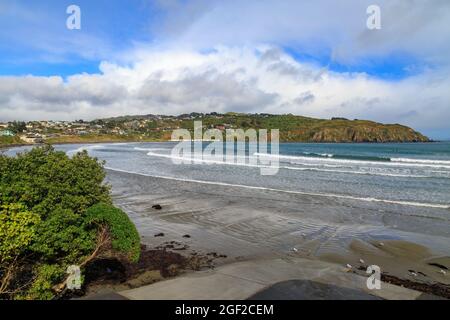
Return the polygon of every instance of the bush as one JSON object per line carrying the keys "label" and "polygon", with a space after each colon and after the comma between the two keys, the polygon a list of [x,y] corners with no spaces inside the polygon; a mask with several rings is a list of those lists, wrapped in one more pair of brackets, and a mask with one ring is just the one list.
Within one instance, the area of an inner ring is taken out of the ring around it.
{"label": "bush", "polygon": [[41,216],[45,217],[58,208],[69,209],[77,214],[81,214],[89,207],[99,202],[111,202],[109,188],[102,183],[105,177],[105,173],[103,169],[103,163],[94,158],[89,157],[86,151],[81,152],[70,158],[63,152],[56,152],[50,145],[33,149],[28,152],[20,154],[15,158],[4,157],[7,161],[0,161],[0,203],[23,203],[27,208]]}
{"label": "bush", "polygon": [[54,299],[64,290],[64,279],[68,265],[77,265],[82,267],[106,251],[124,256],[131,261],[138,261],[140,250],[139,236],[134,225],[123,211],[113,207],[108,186],[103,184],[104,176],[103,163],[94,158],[89,157],[86,151],[81,152],[70,158],[63,152],[58,152],[48,146],[33,149],[14,158],[0,156],[0,298],[9,292],[7,298],[22,299]]}
{"label": "bush", "polygon": [[108,204],[100,203],[87,210],[86,215],[86,222],[90,225],[95,224],[99,225],[106,224],[111,235],[111,239],[112,249],[124,254],[130,261],[135,262],[139,261],[140,251],[140,239],[136,228],[127,215],[123,211]]}
{"label": "bush", "polygon": [[62,263],[78,263],[95,248],[96,231],[85,228],[84,225],[85,217],[78,215],[67,209],[58,209],[53,212],[43,221],[37,227],[37,237],[30,247],[32,251],[40,256],[41,260],[49,261],[58,260]]}
{"label": "bush", "polygon": [[40,221],[39,216],[28,211],[24,205],[15,203],[11,204],[0,205],[0,264],[13,260],[23,252],[36,236],[36,226]]}
{"label": "bush", "polygon": [[52,265],[46,264],[42,265],[38,265],[34,268],[34,272],[35,278],[31,286],[25,294],[17,296],[16,299],[27,300],[49,300],[54,299],[55,295],[53,291],[53,286],[64,279],[65,270],[62,266],[57,264]]}

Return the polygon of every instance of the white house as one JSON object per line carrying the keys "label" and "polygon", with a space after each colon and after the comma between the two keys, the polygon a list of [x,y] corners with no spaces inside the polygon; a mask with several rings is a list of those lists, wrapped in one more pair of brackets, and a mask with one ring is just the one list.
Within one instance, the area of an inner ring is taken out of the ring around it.
{"label": "white house", "polygon": [[15,136],[15,133],[13,131],[9,130],[0,130],[0,136],[11,136],[9,137]]}

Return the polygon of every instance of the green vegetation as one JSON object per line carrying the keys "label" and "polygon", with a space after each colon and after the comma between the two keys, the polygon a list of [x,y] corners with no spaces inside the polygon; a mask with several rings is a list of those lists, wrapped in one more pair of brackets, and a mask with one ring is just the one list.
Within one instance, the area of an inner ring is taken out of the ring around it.
{"label": "green vegetation", "polygon": [[52,299],[60,297],[65,291],[66,270],[71,265],[77,265],[82,268],[100,256],[108,255],[134,262],[139,259],[140,249],[139,236],[135,227],[124,212],[112,206],[109,187],[103,184],[105,175],[102,162],[88,156],[87,152],[81,152],[70,158],[63,152],[57,152],[51,147],[45,145],[14,157],[0,156],[0,298],[17,299]]}
{"label": "green vegetation", "polygon": [[4,147],[18,145],[25,144],[25,142],[21,140],[18,136],[0,136],[0,147]]}
{"label": "green vegetation", "polygon": [[16,134],[21,133],[25,130],[26,130],[26,123],[22,121],[14,121],[9,123],[8,128],[10,130],[14,133]]}
{"label": "green vegetation", "polygon": [[209,114],[192,113],[187,115],[173,116],[127,116],[93,121],[93,123],[109,127],[122,128],[127,134],[132,135],[140,134],[149,137],[170,139],[170,134],[172,130],[179,128],[192,130],[194,121],[201,121],[205,129],[212,128],[229,129],[238,128],[247,129],[251,128],[258,129],[280,129],[280,140],[284,142],[427,142],[428,138],[408,127],[397,124],[383,124],[365,120],[348,120],[344,118],[334,118],[330,120],[311,118],[289,114],[285,115],[257,114],[248,114],[231,112],[224,114],[213,113]]}
{"label": "green vegetation", "polygon": [[148,142],[170,140],[170,134],[165,136],[161,135],[151,135],[153,136],[136,134],[124,135],[102,134],[90,134],[88,135],[82,135],[62,136],[51,138],[46,139],[46,143],[51,144],[58,144],[81,143],[102,143],[125,142]]}
{"label": "green vegetation", "polygon": [[[324,120],[291,115],[259,115],[237,114],[227,114],[219,121],[240,128],[255,128],[280,129],[280,140],[286,142],[380,142],[427,141],[427,138],[407,127],[399,125],[386,125],[370,121],[358,120]],[[218,119],[207,117],[202,121],[206,127],[218,124]]]}
{"label": "green vegetation", "polygon": [[133,262],[137,262],[139,260],[140,250],[140,240],[139,235],[134,225],[126,214],[119,209],[103,203],[98,204],[93,206],[86,211],[86,222],[89,224],[105,225],[109,227],[112,248],[117,251],[126,255],[127,259]]}
{"label": "green vegetation", "polygon": [[33,213],[29,211],[22,204],[11,204],[7,205],[2,205],[0,213],[0,264],[11,261],[23,253],[24,249],[29,245],[35,237],[36,231],[36,226],[40,221],[39,215]]}
{"label": "green vegetation", "polygon": [[[250,114],[231,112],[223,114],[213,112],[208,114],[200,113],[183,114],[178,116],[154,115],[124,116],[114,118],[100,119],[88,122],[78,120],[73,122],[63,121],[32,121],[27,123],[19,122],[8,123],[8,128],[14,132],[18,133],[22,132],[22,138],[30,143],[40,143],[44,142],[50,144],[128,142],[139,142],[170,141],[172,132],[177,129],[187,129],[193,131],[194,121],[201,121],[205,129],[216,128],[221,130],[228,129],[279,129],[281,142],[428,142],[428,138],[408,127],[397,124],[383,124],[365,120],[350,120],[340,117],[335,117],[330,120],[324,119],[317,119],[289,114],[281,115],[263,114]],[[26,143],[17,136],[12,137],[0,137],[0,147],[4,147]]]}

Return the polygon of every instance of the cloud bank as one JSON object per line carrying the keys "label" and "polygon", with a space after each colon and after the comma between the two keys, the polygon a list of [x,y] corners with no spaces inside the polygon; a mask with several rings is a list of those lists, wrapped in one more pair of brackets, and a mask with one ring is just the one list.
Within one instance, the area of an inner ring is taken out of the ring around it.
{"label": "cloud bank", "polygon": [[147,113],[176,114],[188,111],[207,112],[224,112],[228,111],[282,113],[291,113],[317,117],[339,116],[353,118],[366,118],[387,122],[400,122],[423,128],[444,128],[448,125],[450,93],[450,82],[446,73],[430,72],[398,81],[384,81],[359,73],[336,73],[312,64],[298,62],[278,48],[265,46],[258,48],[236,48],[222,47],[208,53],[200,53],[192,51],[161,51],[148,53],[130,67],[104,62],[101,66],[102,73],[94,75],[84,74],[70,76],[65,80],[60,77],[0,77],[0,88],[2,118],[15,119],[20,115],[23,119],[58,119],[91,118],[129,114],[143,114]]}

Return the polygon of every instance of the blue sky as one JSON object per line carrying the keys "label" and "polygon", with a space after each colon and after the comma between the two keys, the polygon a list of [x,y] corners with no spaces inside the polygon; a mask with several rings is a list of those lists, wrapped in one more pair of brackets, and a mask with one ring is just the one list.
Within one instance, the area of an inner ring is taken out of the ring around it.
{"label": "blue sky", "polygon": [[[0,94],[0,121],[15,117],[68,118],[94,118],[104,115],[117,115],[125,113],[172,113],[198,111],[288,112],[320,117],[345,116],[351,118],[368,118],[376,121],[405,123],[439,138],[450,138],[450,126],[442,120],[443,115],[450,115],[449,98],[444,89],[449,80],[449,30],[450,6],[448,2],[439,0],[426,4],[417,1],[395,0],[380,0],[382,30],[368,30],[366,7],[374,1],[350,0],[342,4],[324,0],[313,1],[287,0],[282,2],[267,0],[254,1],[182,0],[77,0],[71,1],[49,0],[3,0],[0,4]],[[81,9],[82,30],[67,30],[66,25],[66,7],[76,3]],[[411,98],[411,92],[420,93],[420,98]],[[109,91],[116,99],[104,98]]]}
{"label": "blue sky", "polygon": [[[151,5],[139,0],[123,1],[90,0],[70,1],[49,0],[27,1],[7,1],[3,4],[4,10],[0,24],[2,29],[0,41],[0,75],[22,75],[26,74],[41,75],[68,75],[85,72],[91,73],[99,71],[98,67],[102,59],[107,59],[114,50],[122,50],[136,41],[151,41],[150,23],[158,12]],[[82,18],[82,30],[78,31],[66,29],[66,22],[67,18],[66,9],[70,4],[76,4],[81,8]],[[87,54],[85,46],[91,46]],[[36,40],[29,39],[34,36],[38,36]]]}
{"label": "blue sky", "polygon": [[[29,1],[7,1],[6,10],[0,23],[3,29],[0,48],[0,75],[25,75],[29,74],[45,76],[57,75],[66,76],[79,73],[98,73],[100,62],[104,59],[114,58],[114,52],[119,52],[131,47],[137,42],[155,43],[164,42],[152,28],[159,23],[164,23],[165,17],[171,13],[164,10],[164,2],[136,0],[127,1],[117,0],[90,0],[68,1],[45,0]],[[306,52],[297,43],[298,47],[284,47],[285,51],[299,61],[312,62],[339,72],[364,72],[375,77],[387,79],[400,79],[411,75],[410,66],[422,68],[425,64],[407,53],[391,52],[387,55],[363,57],[357,61],[347,63],[333,61],[331,49],[325,45],[320,47],[320,51]],[[82,10],[82,30],[76,31],[65,29],[65,23],[67,18],[66,9],[70,4],[77,4]],[[40,32],[50,38],[56,34],[56,40],[42,38],[42,41],[49,40],[47,44],[30,42],[29,37]],[[93,46],[99,41],[100,47],[91,47],[87,55],[84,46],[77,46],[77,41],[89,45],[83,37],[89,36]],[[32,18],[25,16],[17,19],[16,11],[24,10],[34,14]],[[76,38],[71,41],[64,40],[64,38]]]}

